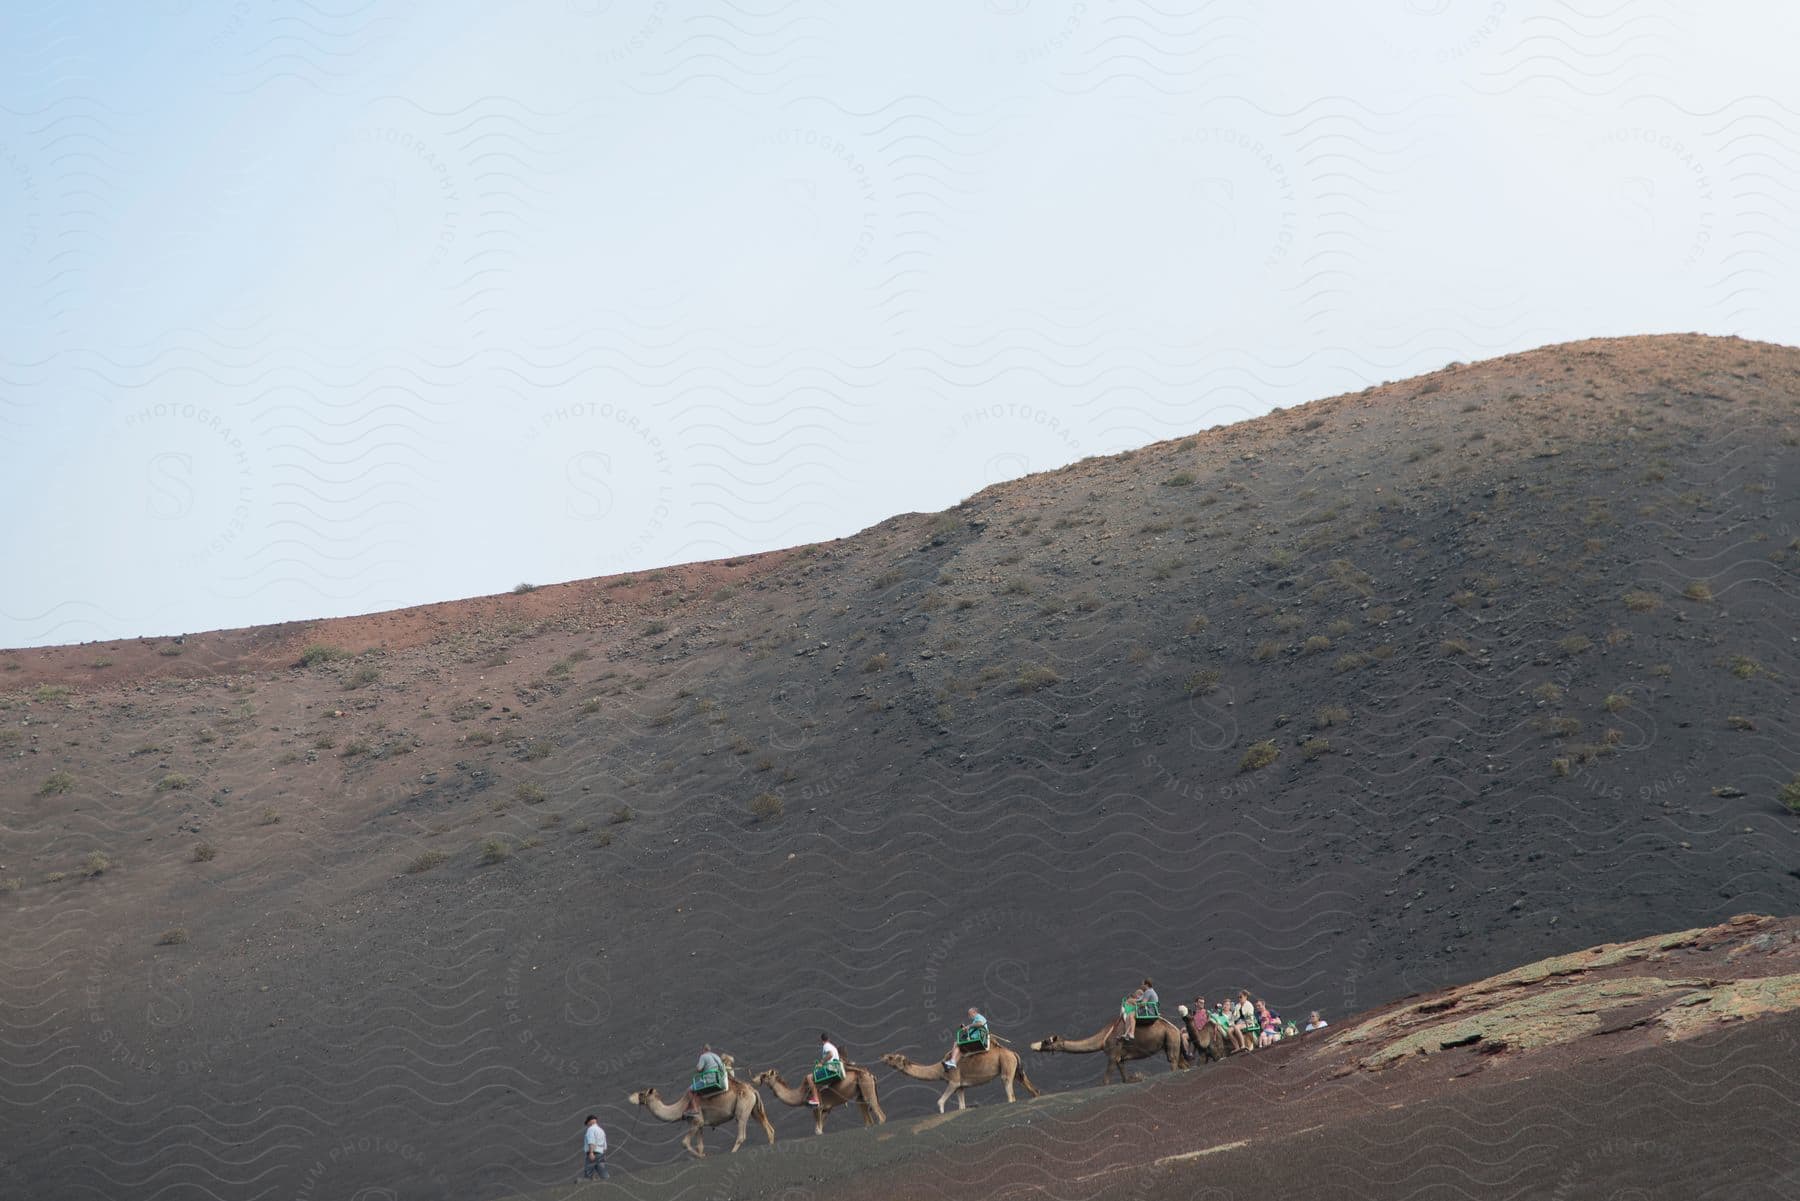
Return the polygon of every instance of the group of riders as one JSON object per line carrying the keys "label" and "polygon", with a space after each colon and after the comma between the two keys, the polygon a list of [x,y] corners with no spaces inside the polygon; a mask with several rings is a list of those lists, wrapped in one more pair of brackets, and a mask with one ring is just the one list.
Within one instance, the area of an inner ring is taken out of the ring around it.
{"label": "group of riders", "polygon": [[[1204,997],[1196,997],[1190,1016],[1194,1022],[1211,1021],[1227,1034],[1242,1032],[1253,1046],[1263,1047],[1303,1032],[1293,1021],[1283,1022],[1262,999],[1253,1000],[1247,991],[1240,991],[1235,1000],[1228,999],[1209,1009]],[[698,1058],[686,1101],[685,1112],[698,1118],[700,1099],[728,1089],[733,1065],[707,1044]],[[1135,1037],[1138,1023],[1162,1020],[1160,1000],[1152,979],[1147,977],[1121,1000],[1115,1030],[1127,1042]],[[993,1037],[988,1020],[976,1006],[968,1008],[965,1023],[955,1031],[951,1047],[942,1064],[947,1073],[956,1074],[962,1054],[988,1051]],[[807,1083],[807,1106],[819,1106],[819,1090],[845,1078],[845,1066],[839,1050],[826,1032],[821,1032],[819,1055]],[[1309,1032],[1328,1025],[1316,1010],[1311,1013],[1303,1030]]]}

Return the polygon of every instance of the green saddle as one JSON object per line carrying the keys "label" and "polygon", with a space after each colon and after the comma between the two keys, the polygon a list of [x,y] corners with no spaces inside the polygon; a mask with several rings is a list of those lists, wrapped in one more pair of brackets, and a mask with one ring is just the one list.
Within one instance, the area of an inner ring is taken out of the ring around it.
{"label": "green saddle", "polygon": [[845,1071],[841,1060],[833,1060],[818,1065],[813,1069],[812,1078],[814,1083],[820,1085],[826,1085],[845,1078]]}
{"label": "green saddle", "polygon": [[988,1050],[990,1045],[990,1033],[987,1026],[969,1026],[957,1028],[955,1039],[955,1046],[959,1052],[979,1052]]}
{"label": "green saddle", "polygon": [[1135,1007],[1135,1018],[1139,1021],[1153,1021],[1161,1018],[1160,1002],[1138,1002]]}
{"label": "green saddle", "polygon": [[691,1079],[691,1091],[700,1096],[712,1095],[726,1090],[727,1084],[726,1074],[723,1067],[696,1072]]}

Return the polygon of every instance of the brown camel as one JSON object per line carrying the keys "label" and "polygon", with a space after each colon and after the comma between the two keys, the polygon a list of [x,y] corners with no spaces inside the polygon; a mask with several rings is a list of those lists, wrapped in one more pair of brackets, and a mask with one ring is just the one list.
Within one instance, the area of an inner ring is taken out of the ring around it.
{"label": "brown camel", "polygon": [[737,1121],[737,1137],[730,1151],[737,1151],[747,1141],[749,1121],[753,1118],[761,1124],[772,1146],[775,1141],[775,1131],[768,1117],[760,1094],[752,1084],[739,1080],[731,1080],[726,1091],[699,1098],[699,1115],[697,1119],[689,1115],[684,1105],[664,1102],[653,1087],[631,1093],[628,1099],[633,1105],[642,1105],[656,1118],[665,1122],[688,1121],[689,1129],[680,1142],[696,1157],[704,1157],[704,1130],[708,1127],[721,1125],[733,1120]]}
{"label": "brown camel", "polygon": [[1138,1022],[1133,1036],[1128,1039],[1123,1036],[1123,1019],[1116,1019],[1089,1038],[1076,1040],[1053,1034],[1030,1045],[1032,1050],[1042,1052],[1085,1053],[1104,1052],[1107,1057],[1101,1084],[1107,1084],[1116,1071],[1122,1083],[1135,1081],[1140,1078],[1127,1072],[1123,1062],[1165,1054],[1173,1071],[1188,1067],[1183,1049],[1184,1033],[1165,1018]]}
{"label": "brown camel", "polygon": [[919,1064],[898,1053],[883,1054],[882,1061],[890,1067],[913,1079],[946,1082],[945,1090],[938,1100],[939,1112],[943,1113],[950,1096],[955,1095],[959,1109],[967,1109],[964,1090],[998,1080],[1004,1084],[1008,1104],[1016,1101],[1014,1080],[1033,1097],[1041,1095],[1027,1076],[1018,1053],[1006,1047],[993,1047],[986,1051],[962,1054],[957,1068],[946,1068],[942,1062]]}
{"label": "brown camel", "polygon": [[1218,1061],[1239,1050],[1246,1049],[1202,1013],[1198,1028],[1188,1006],[1181,1005],[1179,1011],[1186,1034],[1190,1057],[1196,1061],[1202,1057],[1209,1061]]}
{"label": "brown camel", "polygon": [[[857,1065],[846,1065],[844,1078],[819,1087],[819,1104],[814,1110],[815,1134],[823,1134],[825,1115],[838,1106],[853,1103],[860,1108],[865,1127],[884,1122],[886,1118],[878,1100],[875,1075],[870,1069]],[[805,1085],[793,1086],[785,1083],[777,1069],[769,1069],[754,1076],[755,1084],[768,1087],[781,1103],[799,1108],[807,1105],[809,1094]]]}

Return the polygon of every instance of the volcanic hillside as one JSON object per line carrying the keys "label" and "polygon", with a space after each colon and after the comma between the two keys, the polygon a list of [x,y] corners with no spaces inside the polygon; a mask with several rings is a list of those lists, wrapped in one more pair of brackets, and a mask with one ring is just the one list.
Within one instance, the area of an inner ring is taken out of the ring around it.
{"label": "volcanic hillside", "polygon": [[[1463,366],[991,488],[942,514],[900,516],[849,539],[774,554],[339,621],[0,654],[0,1007],[0,1195],[75,1197],[445,1196],[485,1199],[567,1179],[582,1114],[603,1113],[621,1167],[670,1162],[678,1134],[623,1105],[629,1088],[679,1091],[701,1040],[795,1077],[825,1028],[854,1060],[941,1054],[956,1015],[975,1002],[1015,1041],[1098,1029],[1130,983],[1151,973],[1167,1001],[1246,986],[1291,1016],[1338,1015],[1580,946],[1800,907],[1794,839],[1800,564],[1800,351],[1730,339],[1669,337],[1586,342]],[[1090,1057],[1029,1057],[1032,1078],[1052,1091],[1099,1079]],[[890,1116],[926,1112],[935,1091],[883,1077]],[[783,1138],[811,1129],[805,1114],[777,1107]]]}

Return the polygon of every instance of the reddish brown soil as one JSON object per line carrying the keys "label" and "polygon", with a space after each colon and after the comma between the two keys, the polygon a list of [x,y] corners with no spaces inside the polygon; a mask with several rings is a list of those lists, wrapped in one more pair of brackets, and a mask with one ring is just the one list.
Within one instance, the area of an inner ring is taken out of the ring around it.
{"label": "reddish brown soil", "polygon": [[[339,621],[0,654],[0,1004],[0,1196],[353,1196],[361,1188],[479,1201],[561,1181],[583,1113],[605,1114],[622,1168],[672,1163],[674,1131],[636,1122],[622,1098],[633,1087],[677,1088],[702,1040],[793,1074],[826,1027],[853,1057],[938,1054],[961,1007],[978,1002],[1015,1041],[1094,1029],[1129,983],[1153,972],[1168,999],[1249,987],[1290,1015],[1347,1013],[1575,948],[1763,912],[1800,911],[1793,819],[1778,798],[1795,773],[1800,562],[1800,351],[1733,339],[1676,337],[1583,342],[1444,371],[992,488],[941,515],[902,515],[847,540],[770,555]],[[1055,1094],[1098,1080],[1092,1061],[1058,1056],[1031,1070]],[[923,1085],[893,1090],[896,1117],[926,1108]],[[805,1114],[779,1111],[784,1140],[808,1128]],[[296,666],[315,644],[345,656]]]}

